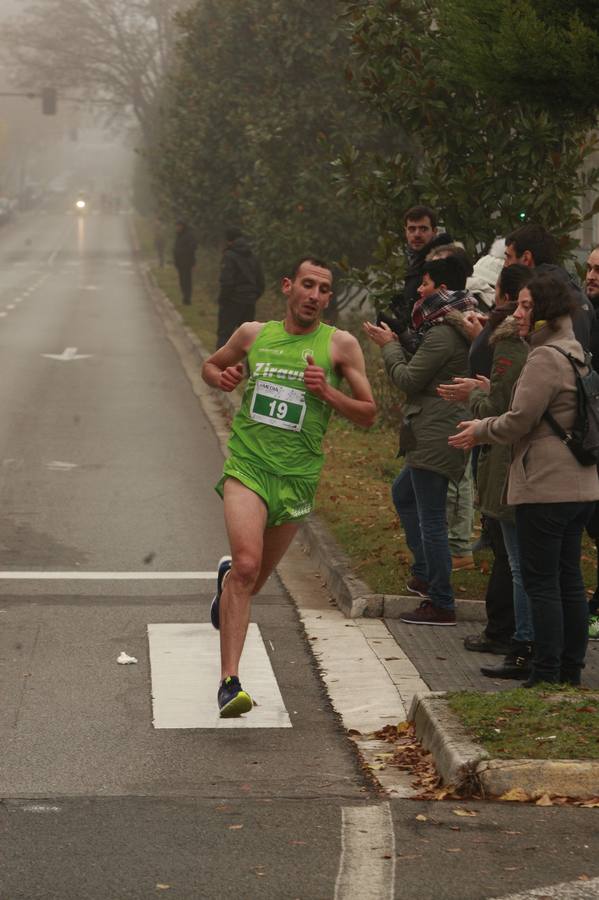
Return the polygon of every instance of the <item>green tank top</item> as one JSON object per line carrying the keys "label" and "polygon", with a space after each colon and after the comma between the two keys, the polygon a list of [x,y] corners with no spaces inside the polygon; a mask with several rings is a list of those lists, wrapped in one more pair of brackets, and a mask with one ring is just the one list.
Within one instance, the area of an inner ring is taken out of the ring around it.
{"label": "green tank top", "polygon": [[287,333],[281,321],[270,321],[263,326],[248,354],[249,378],[244,394],[241,407],[234,419],[228,445],[232,455],[261,465],[265,470],[278,475],[291,475],[297,477],[318,478],[324,459],[322,444],[332,409],[329,405],[304,388],[303,381],[307,355],[312,356],[316,364],[325,370],[327,380],[334,388],[339,385],[341,379],[331,364],[330,345],[335,328],[322,323],[310,334],[294,335]]}

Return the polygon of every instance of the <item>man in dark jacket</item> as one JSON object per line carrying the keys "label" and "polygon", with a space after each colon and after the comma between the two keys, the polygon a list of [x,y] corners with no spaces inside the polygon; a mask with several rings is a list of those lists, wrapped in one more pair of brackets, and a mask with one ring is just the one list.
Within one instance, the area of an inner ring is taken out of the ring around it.
{"label": "man in dark jacket", "polygon": [[262,267],[254,255],[246,239],[239,228],[231,227],[225,231],[226,245],[222,256],[218,302],[219,311],[218,316],[217,349],[223,346],[238,327],[245,322],[254,321],[256,303],[264,291],[265,285]]}
{"label": "man in dark jacket", "polygon": [[428,206],[414,206],[404,214],[404,224],[408,267],[405,274],[403,290],[391,300],[389,314],[379,315],[378,323],[386,322],[398,335],[410,327],[412,310],[419,297],[418,290],[422,282],[423,268],[429,253],[436,247],[451,243],[451,238],[446,232],[438,233],[436,212]]}
{"label": "man in dark jacket", "polygon": [[179,220],[176,224],[176,235],[173,250],[173,260],[178,272],[183,304],[191,305],[192,289],[192,274],[196,259],[196,250],[197,244],[195,236],[192,230],[186,222]]}
{"label": "man in dark jacket", "polygon": [[530,268],[535,268],[538,273],[544,272],[556,275],[567,283],[575,298],[578,307],[572,316],[574,335],[585,350],[589,350],[593,325],[595,321],[595,310],[587,297],[574,282],[566,270],[558,265],[559,249],[556,239],[542,226],[532,223],[527,223],[506,236],[505,263],[506,267],[515,263],[522,264]]}

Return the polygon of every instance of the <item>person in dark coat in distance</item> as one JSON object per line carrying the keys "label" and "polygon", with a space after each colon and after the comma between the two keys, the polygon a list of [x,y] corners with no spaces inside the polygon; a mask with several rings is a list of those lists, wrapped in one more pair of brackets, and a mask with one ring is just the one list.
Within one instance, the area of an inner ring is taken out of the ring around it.
{"label": "person in dark coat in distance", "polygon": [[218,299],[217,349],[223,346],[236,329],[244,323],[255,319],[257,301],[264,292],[265,284],[263,271],[248,242],[239,228],[230,227],[225,230],[226,245],[222,256],[220,276],[220,289]]}
{"label": "person in dark coat in distance", "polygon": [[197,241],[191,228],[185,221],[179,220],[176,224],[176,235],[173,250],[173,261],[178,272],[183,304],[190,306],[193,288],[192,281],[192,275],[196,260]]}

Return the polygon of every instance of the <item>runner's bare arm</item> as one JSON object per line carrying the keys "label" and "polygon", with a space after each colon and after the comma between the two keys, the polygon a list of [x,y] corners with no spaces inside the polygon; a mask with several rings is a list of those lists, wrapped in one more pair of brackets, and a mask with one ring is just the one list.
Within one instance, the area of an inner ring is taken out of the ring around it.
{"label": "runner's bare arm", "polygon": [[263,325],[259,322],[247,322],[240,326],[233,334],[227,343],[208,358],[204,363],[202,369],[202,376],[205,382],[211,386],[230,393],[243,380],[244,368],[242,363]]}
{"label": "runner's bare arm", "polygon": [[376,407],[366,374],[364,358],[358,342],[355,337],[344,331],[336,331],[333,337],[331,348],[332,362],[348,382],[351,392],[351,397],[328,384],[323,369],[313,364],[312,357],[308,358],[308,366],[305,371],[304,380],[307,389],[326,402],[347,419],[364,428],[370,428],[374,423],[376,415]]}

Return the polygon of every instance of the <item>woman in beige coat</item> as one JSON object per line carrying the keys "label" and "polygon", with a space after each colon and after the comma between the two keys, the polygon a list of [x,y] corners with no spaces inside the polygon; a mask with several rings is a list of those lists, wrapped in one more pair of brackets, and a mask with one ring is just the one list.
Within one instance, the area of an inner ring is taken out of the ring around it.
{"label": "woman in beige coat", "polygon": [[501,416],[459,423],[460,433],[449,438],[451,446],[468,449],[476,444],[495,443],[513,445],[505,502],[516,507],[516,523],[524,585],[531,601],[535,635],[535,651],[532,674],[524,686],[529,687],[541,682],[580,684],[588,633],[588,608],[580,565],[581,541],[584,527],[599,496],[599,483],[596,466],[582,466],[542,416],[547,410],[565,430],[572,428],[576,414],[577,387],[572,364],[552,344],[571,354],[583,364],[585,359],[583,350],[574,336],[571,318],[574,302],[565,283],[551,274],[539,274],[520,292],[514,317],[519,322],[521,335],[529,340],[531,351],[513,392],[510,409]]}

